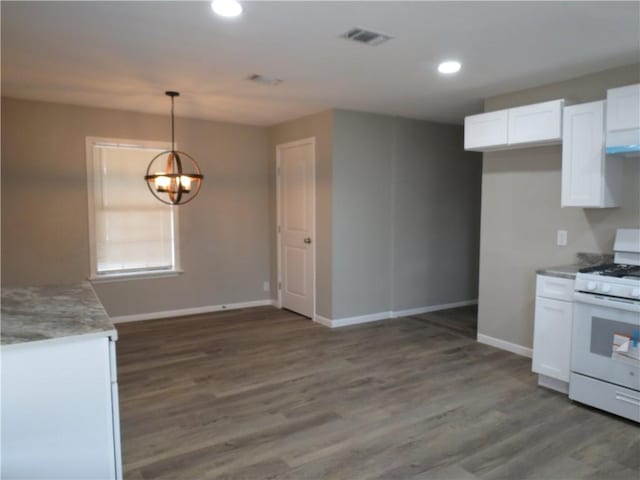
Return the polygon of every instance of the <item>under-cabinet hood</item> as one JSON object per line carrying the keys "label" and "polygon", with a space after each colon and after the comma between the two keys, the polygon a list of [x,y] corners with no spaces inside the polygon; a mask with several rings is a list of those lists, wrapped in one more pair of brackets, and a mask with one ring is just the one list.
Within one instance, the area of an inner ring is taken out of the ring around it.
{"label": "under-cabinet hood", "polygon": [[640,83],[607,90],[607,110],[606,123],[607,127],[606,138],[606,154],[610,156],[627,156],[640,157]]}
{"label": "under-cabinet hood", "polygon": [[606,155],[614,155],[640,157],[640,129],[630,129],[621,131],[609,132],[607,133],[606,144]]}

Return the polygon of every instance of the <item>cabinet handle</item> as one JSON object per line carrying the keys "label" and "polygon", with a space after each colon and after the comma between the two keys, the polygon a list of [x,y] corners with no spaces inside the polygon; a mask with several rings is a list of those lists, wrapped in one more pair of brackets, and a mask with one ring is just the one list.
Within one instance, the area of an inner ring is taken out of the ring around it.
{"label": "cabinet handle", "polygon": [[629,396],[620,392],[616,392],[616,400],[622,401],[636,406],[640,406],[640,399],[637,399]]}

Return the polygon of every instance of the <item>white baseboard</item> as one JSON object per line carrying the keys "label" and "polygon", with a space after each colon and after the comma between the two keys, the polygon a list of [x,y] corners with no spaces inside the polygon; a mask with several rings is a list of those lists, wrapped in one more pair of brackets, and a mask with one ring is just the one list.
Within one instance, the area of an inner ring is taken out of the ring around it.
{"label": "white baseboard", "polygon": [[474,305],[478,303],[477,299],[463,301],[450,303],[417,308],[398,311],[393,312],[393,317],[404,317],[414,315],[455,308],[466,306]]}
{"label": "white baseboard", "polygon": [[319,315],[315,315],[313,319],[313,321],[327,327],[332,328],[332,320],[329,319],[325,317],[323,317]]}
{"label": "white baseboard", "polygon": [[569,394],[569,383],[564,381],[549,377],[545,375],[539,374],[538,385],[543,387],[557,391],[564,394]]}
{"label": "white baseboard", "polygon": [[366,315],[350,317],[346,317],[338,319],[330,319],[317,315],[315,316],[314,321],[320,324],[331,328],[335,328],[366,323],[388,319],[397,318],[448,309],[477,304],[477,299],[444,304],[436,305],[398,311],[394,311],[380,312]]}
{"label": "white baseboard", "polygon": [[[272,305],[277,307],[277,300],[270,299],[260,300],[219,305],[214,305],[199,307],[146,313],[111,317],[112,323],[121,323],[150,320],[210,313],[221,311]],[[444,304],[443,304],[398,311],[390,311],[351,317],[346,317],[338,319],[329,319],[316,314],[314,320],[315,322],[330,328],[336,328],[383,320],[387,319],[396,318],[476,304],[478,299]]]}
{"label": "white baseboard", "polygon": [[331,328],[334,328],[373,322],[387,319],[392,318],[393,312],[381,312],[359,316],[340,318],[342,319],[335,319],[331,320]]}
{"label": "white baseboard", "polygon": [[121,323],[177,317],[216,312],[226,310],[232,310],[263,306],[274,305],[275,301],[271,299],[260,300],[227,304],[217,305],[212,305],[200,307],[146,313],[111,317],[112,323]]}
{"label": "white baseboard", "polygon": [[484,344],[488,345],[504,350],[523,356],[530,358],[532,357],[532,349],[518,344],[512,343],[507,341],[482,334],[478,333],[477,336],[477,341]]}

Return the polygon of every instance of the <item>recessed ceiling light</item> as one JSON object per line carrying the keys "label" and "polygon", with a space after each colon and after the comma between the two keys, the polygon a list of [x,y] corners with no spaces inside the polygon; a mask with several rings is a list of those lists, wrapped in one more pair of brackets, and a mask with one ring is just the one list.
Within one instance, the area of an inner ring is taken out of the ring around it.
{"label": "recessed ceiling light", "polygon": [[451,74],[456,73],[461,69],[461,65],[460,62],[454,61],[445,61],[441,63],[440,63],[438,67],[438,71],[441,73],[446,74]]}
{"label": "recessed ceiling light", "polygon": [[214,12],[218,15],[225,17],[237,17],[242,13],[243,9],[241,4],[236,0],[213,0],[211,3],[211,7]]}

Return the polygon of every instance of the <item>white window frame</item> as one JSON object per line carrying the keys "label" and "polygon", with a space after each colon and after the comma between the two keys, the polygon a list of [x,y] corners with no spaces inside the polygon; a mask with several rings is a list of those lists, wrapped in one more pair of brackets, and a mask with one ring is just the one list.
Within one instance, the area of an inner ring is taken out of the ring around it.
{"label": "white window frame", "polygon": [[[171,207],[174,229],[173,234],[174,242],[174,268],[169,270],[156,270],[152,269],[140,271],[109,273],[97,273],[97,250],[95,234],[96,230],[95,193],[94,189],[95,171],[94,146],[130,147],[171,150],[171,143],[167,142],[97,137],[86,137],[86,151],[87,181],[89,234],[90,272],[89,280],[96,282],[111,282],[127,280],[169,277],[183,273],[180,262],[179,219],[179,212],[177,208]],[[140,176],[143,182],[145,172],[141,171]]]}

